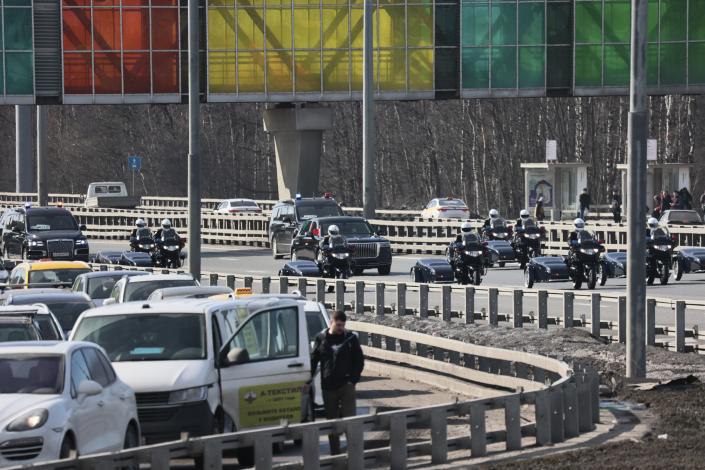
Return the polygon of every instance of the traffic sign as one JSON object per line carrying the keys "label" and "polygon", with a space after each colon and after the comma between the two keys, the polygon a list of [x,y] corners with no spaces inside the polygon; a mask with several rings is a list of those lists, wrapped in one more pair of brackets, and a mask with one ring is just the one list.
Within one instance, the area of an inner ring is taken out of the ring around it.
{"label": "traffic sign", "polygon": [[133,171],[137,171],[141,170],[141,157],[134,155],[130,155],[132,156],[128,156],[128,168]]}

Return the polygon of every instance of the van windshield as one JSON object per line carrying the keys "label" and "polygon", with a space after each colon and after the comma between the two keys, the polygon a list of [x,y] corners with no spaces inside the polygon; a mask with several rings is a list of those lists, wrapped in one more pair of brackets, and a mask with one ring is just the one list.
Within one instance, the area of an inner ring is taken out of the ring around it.
{"label": "van windshield", "polygon": [[93,342],[103,347],[112,362],[183,360],[200,360],[206,358],[206,345],[203,315],[199,314],[175,313],[171,314],[161,313],[159,314],[136,314],[97,316],[84,318],[76,328],[73,340]]}

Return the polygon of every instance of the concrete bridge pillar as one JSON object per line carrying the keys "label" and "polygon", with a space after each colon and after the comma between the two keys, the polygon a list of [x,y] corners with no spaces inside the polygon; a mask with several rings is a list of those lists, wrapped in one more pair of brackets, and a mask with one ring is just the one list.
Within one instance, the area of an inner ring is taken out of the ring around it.
{"label": "concrete bridge pillar", "polygon": [[27,193],[33,191],[33,169],[32,165],[33,155],[33,134],[32,110],[33,106],[29,105],[16,105],[15,110],[16,138],[16,182],[15,191],[19,193]]}
{"label": "concrete bridge pillar", "polygon": [[319,190],[320,163],[322,152],[322,135],[324,130],[332,128],[332,109],[323,107],[290,107],[266,109],[264,113],[264,129],[273,135],[276,154],[278,193],[280,199],[291,199],[298,193],[305,197],[318,196]]}

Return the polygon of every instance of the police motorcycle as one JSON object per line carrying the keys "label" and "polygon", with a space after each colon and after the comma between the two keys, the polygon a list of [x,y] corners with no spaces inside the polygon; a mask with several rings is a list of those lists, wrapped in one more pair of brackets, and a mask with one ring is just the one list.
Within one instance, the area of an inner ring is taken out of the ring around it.
{"label": "police motorcycle", "polygon": [[353,248],[347,244],[344,237],[340,235],[339,228],[335,225],[331,225],[328,229],[328,236],[323,239],[317,257],[317,262],[322,277],[341,279],[348,279],[351,275],[351,260],[353,252]]}
{"label": "police motorcycle", "polygon": [[531,218],[527,210],[521,210],[520,217],[515,228],[515,235],[512,244],[515,254],[517,260],[520,264],[520,269],[524,269],[526,265],[532,258],[541,256],[541,241],[543,237],[543,232]]}
{"label": "police motorcycle", "polygon": [[447,248],[447,259],[453,269],[454,277],[457,282],[464,285],[469,284],[480,285],[486,268],[485,255],[486,250],[485,246],[481,240],[472,230],[471,224],[466,222],[461,225],[461,232],[453,243]]}
{"label": "police motorcycle", "polygon": [[583,283],[586,282],[589,289],[594,289],[598,280],[598,272],[600,264],[600,255],[605,249],[601,241],[596,240],[592,234],[584,228],[586,223],[581,219],[575,219],[574,224],[576,230],[571,234],[569,250],[569,253],[566,259],[569,269],[569,276],[573,283],[574,289],[580,289]]}
{"label": "police motorcycle", "polygon": [[156,245],[152,232],[146,225],[145,221],[139,218],[136,222],[136,227],[130,237],[130,251],[135,252],[147,253],[151,256],[154,251],[155,251]]}
{"label": "police motorcycle", "polygon": [[646,267],[646,275],[647,285],[653,285],[655,279],[658,278],[661,285],[667,285],[670,274],[670,269],[674,255],[673,249],[675,244],[673,240],[665,229],[658,227],[658,220],[654,218],[648,219],[647,240]]}
{"label": "police motorcycle", "polygon": [[506,220],[501,217],[496,209],[492,209],[489,214],[490,218],[486,220],[484,225],[481,229],[481,233],[487,244],[489,255],[485,260],[486,266],[492,266],[496,263],[503,268],[507,262],[513,262],[517,260],[511,242],[512,231],[507,225]]}
{"label": "police motorcycle", "polygon": [[161,228],[155,235],[156,249],[154,253],[154,266],[175,269],[182,267],[182,250],[185,244],[173,228],[169,219],[163,219]]}

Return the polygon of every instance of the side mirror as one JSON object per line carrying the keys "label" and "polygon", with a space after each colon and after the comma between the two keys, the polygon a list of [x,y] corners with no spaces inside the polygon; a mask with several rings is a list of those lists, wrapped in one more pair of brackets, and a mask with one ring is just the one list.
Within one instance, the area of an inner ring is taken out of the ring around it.
{"label": "side mirror", "polygon": [[79,386],[77,392],[79,399],[83,397],[94,396],[100,394],[104,388],[100,384],[94,381],[90,380],[84,380]]}
{"label": "side mirror", "polygon": [[85,224],[81,224],[79,227],[79,230],[82,231],[86,231],[87,229]]}
{"label": "side mirror", "polygon": [[228,351],[224,349],[220,351],[219,358],[219,367],[226,367],[234,365],[241,364],[249,362],[249,354],[247,350],[243,348],[234,348]]}
{"label": "side mirror", "polygon": [[103,301],[103,306],[112,305],[116,303],[116,301],[114,298],[110,297]]}

